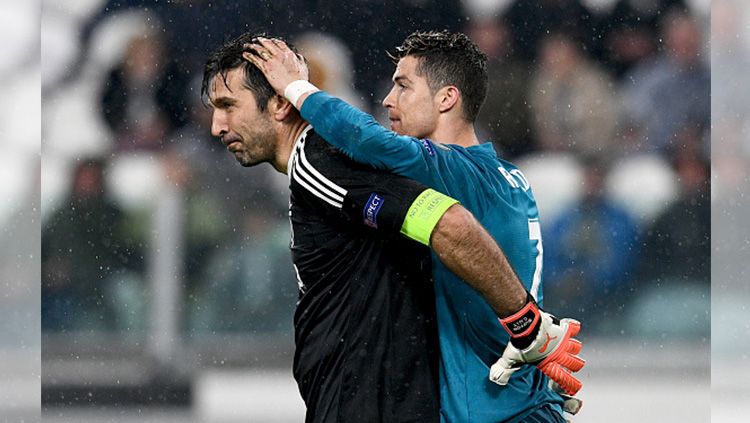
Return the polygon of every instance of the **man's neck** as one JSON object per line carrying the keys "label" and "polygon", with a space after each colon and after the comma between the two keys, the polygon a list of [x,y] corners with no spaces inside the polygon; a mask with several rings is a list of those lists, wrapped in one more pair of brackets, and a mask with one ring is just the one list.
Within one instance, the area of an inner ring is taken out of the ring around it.
{"label": "man's neck", "polygon": [[272,165],[276,170],[287,175],[288,169],[288,163],[296,142],[306,128],[309,124],[305,120],[299,119],[294,124],[288,125],[284,125],[281,133],[279,137],[280,139],[276,153],[276,157]]}
{"label": "man's neck", "polygon": [[428,139],[444,144],[452,144],[467,147],[475,146],[480,144],[479,140],[474,129],[473,124],[467,123],[463,123],[458,125],[446,125],[440,126],[432,133],[428,135]]}

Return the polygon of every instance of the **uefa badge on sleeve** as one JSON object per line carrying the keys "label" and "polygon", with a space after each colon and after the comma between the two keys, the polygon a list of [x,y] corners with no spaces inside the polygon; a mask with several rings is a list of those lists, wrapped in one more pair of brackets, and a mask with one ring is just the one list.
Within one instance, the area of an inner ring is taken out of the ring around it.
{"label": "uefa badge on sleeve", "polygon": [[372,193],[364,207],[363,212],[363,217],[365,225],[369,226],[376,229],[378,228],[377,221],[377,216],[382,206],[384,199],[376,193]]}

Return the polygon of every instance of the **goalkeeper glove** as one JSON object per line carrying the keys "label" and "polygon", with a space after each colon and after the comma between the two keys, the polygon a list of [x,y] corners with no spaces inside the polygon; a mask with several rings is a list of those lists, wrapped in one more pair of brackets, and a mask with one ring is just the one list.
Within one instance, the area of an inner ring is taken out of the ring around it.
{"label": "goalkeeper glove", "polygon": [[527,304],[518,313],[499,320],[512,337],[502,356],[490,369],[490,379],[500,385],[506,385],[512,375],[524,364],[534,364],[546,375],[555,382],[569,395],[574,395],[582,388],[582,383],[571,374],[580,370],[586,362],[576,355],[581,351],[582,344],[573,338],[580,330],[580,323],[573,319],[564,319],[560,320],[540,309],[529,293]]}

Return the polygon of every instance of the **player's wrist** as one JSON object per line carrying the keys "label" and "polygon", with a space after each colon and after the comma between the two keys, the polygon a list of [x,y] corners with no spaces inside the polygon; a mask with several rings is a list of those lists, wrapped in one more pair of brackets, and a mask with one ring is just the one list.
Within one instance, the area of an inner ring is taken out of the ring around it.
{"label": "player's wrist", "polygon": [[298,102],[303,95],[310,93],[320,91],[317,87],[308,81],[301,79],[293,81],[286,86],[284,90],[284,97],[297,108]]}
{"label": "player's wrist", "polygon": [[536,339],[542,322],[541,311],[533,297],[530,293],[527,293],[527,299],[525,304],[520,310],[509,316],[498,319],[510,336],[511,344],[520,350],[526,349]]}

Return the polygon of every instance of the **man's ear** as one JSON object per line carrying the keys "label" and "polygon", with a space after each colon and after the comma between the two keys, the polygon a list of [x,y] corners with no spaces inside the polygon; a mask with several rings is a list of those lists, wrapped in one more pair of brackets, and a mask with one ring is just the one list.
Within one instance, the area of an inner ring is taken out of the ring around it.
{"label": "man's ear", "polygon": [[283,121],[289,117],[295,109],[294,107],[287,99],[280,95],[275,95],[269,100],[268,107],[273,119],[280,122]]}
{"label": "man's ear", "polygon": [[437,93],[438,107],[440,113],[447,112],[454,108],[459,102],[461,96],[459,90],[454,86],[450,85],[441,88]]}

